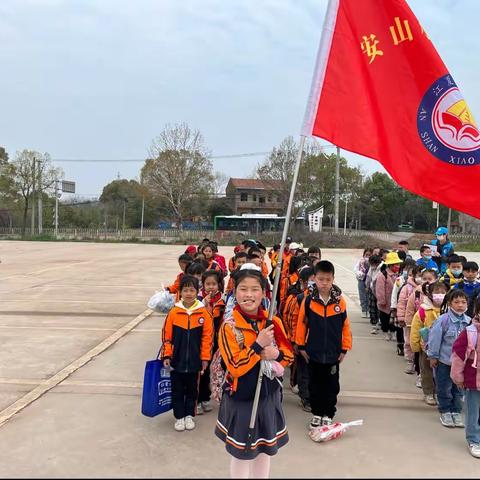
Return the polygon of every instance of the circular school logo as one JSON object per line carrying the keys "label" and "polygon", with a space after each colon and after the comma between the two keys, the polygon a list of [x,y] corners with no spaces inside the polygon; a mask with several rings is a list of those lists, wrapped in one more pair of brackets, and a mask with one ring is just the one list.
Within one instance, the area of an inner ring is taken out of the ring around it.
{"label": "circular school logo", "polygon": [[199,320],[199,324],[202,325],[203,325],[205,320],[204,317],[200,317]]}
{"label": "circular school logo", "polygon": [[337,313],[339,313],[341,310],[340,306],[338,305],[337,304],[334,308],[334,311]]}
{"label": "circular school logo", "polygon": [[420,104],[417,115],[417,127],[420,138],[426,149],[437,158],[450,164],[462,166],[472,166],[480,164],[480,131],[464,98],[451,76],[447,74],[436,81],[425,94]]}

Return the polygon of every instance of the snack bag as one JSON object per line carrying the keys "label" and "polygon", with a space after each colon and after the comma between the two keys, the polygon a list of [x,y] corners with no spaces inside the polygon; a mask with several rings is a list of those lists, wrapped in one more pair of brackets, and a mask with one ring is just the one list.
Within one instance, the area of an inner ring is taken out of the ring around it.
{"label": "snack bag", "polygon": [[309,431],[309,435],[312,440],[316,442],[324,442],[332,440],[337,438],[342,435],[349,427],[354,426],[358,426],[363,425],[363,420],[359,420],[346,423],[341,423],[337,422],[330,425],[326,425],[313,428]]}

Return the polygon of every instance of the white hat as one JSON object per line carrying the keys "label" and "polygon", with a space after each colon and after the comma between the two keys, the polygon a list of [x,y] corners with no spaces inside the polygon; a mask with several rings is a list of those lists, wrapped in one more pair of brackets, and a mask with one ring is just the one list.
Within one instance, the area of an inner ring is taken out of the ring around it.
{"label": "white hat", "polygon": [[289,250],[292,250],[303,249],[303,244],[294,242],[292,242],[289,246]]}
{"label": "white hat", "polygon": [[240,270],[253,270],[260,271],[261,273],[261,268],[253,263],[244,263],[240,268]]}

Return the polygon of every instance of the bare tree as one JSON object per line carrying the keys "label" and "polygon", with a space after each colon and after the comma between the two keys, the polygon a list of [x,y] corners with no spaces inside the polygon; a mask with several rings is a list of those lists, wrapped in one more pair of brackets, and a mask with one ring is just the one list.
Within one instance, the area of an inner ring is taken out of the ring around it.
{"label": "bare tree", "polygon": [[201,194],[212,193],[214,181],[213,167],[201,133],[197,130],[193,130],[185,123],[173,125],[167,125],[157,138],[155,138],[149,151],[150,159],[147,159],[141,171],[141,181],[151,191],[152,195],[160,197],[167,201],[173,217],[177,219],[180,226],[188,211],[194,198]]}
{"label": "bare tree", "polygon": [[[16,153],[15,158],[12,163],[12,174],[16,191],[22,197],[24,202],[22,226],[22,235],[24,237],[29,205],[33,191],[33,186],[36,185],[36,190],[40,192],[45,192],[51,189],[55,185],[55,180],[63,177],[63,171],[59,168],[57,168],[52,165],[49,153],[42,154],[38,152],[30,150],[24,150]],[[34,171],[34,160],[38,161]]]}

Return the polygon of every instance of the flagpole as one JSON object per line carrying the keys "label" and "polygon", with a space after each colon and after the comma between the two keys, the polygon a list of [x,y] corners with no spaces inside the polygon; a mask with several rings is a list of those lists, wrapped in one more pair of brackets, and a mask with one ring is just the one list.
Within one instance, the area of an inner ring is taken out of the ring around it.
{"label": "flagpole", "polygon": [[[274,282],[271,301],[266,326],[271,325],[276,305],[276,299],[281,275],[284,251],[290,223],[293,206],[296,187],[306,139],[306,136],[301,135],[295,164],[292,182],[285,220],[280,247],[280,251],[274,277]],[[260,368],[252,409],[246,445],[246,450],[249,450],[252,444],[253,436],[257,415],[263,377],[262,369]]]}

